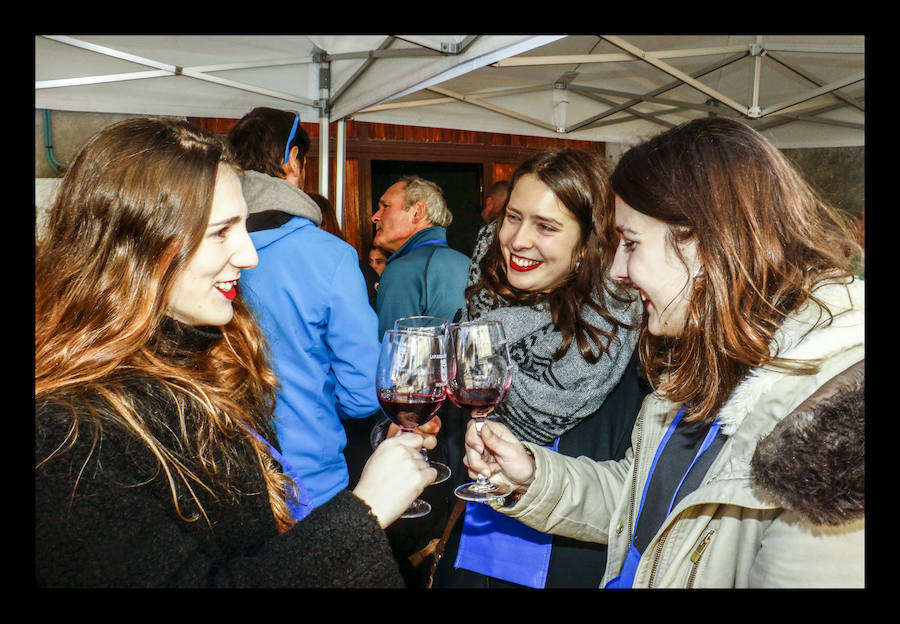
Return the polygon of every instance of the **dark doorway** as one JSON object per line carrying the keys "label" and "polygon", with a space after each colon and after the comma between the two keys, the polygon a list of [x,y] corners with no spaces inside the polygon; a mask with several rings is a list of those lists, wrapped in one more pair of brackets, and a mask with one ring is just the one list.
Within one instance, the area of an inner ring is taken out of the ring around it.
{"label": "dark doorway", "polygon": [[371,164],[372,176],[372,202],[373,210],[377,210],[379,197],[401,177],[407,175],[415,175],[435,183],[441,187],[448,208],[453,215],[453,222],[447,230],[448,245],[468,256],[471,254],[477,232],[481,225],[483,167],[481,163],[463,163],[416,161],[383,161],[373,160]]}

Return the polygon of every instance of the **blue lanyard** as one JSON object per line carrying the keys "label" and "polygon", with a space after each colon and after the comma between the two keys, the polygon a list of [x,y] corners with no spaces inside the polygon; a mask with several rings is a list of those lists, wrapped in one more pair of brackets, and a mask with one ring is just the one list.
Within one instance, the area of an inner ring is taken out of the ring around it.
{"label": "blue lanyard", "polygon": [[252,429],[248,430],[258,439],[267,445],[271,455],[282,466],[282,472],[293,480],[298,490],[297,494],[298,502],[290,500],[286,501],[295,521],[300,521],[313,510],[311,499],[299,475],[274,445],[273,445],[256,431]]}
{"label": "blue lanyard", "polygon": [[[721,425],[717,418],[711,426],[704,440],[691,463],[680,480],[667,509],[667,516],[674,506],[674,502],[680,489],[691,470],[702,455],[709,447],[717,435]],[[641,502],[638,513],[638,521],[642,510],[646,496],[647,491],[659,459],[665,447],[684,415],[685,409],[681,408],[673,421],[670,425],[656,452],[650,471],[646,480]],[[632,535],[632,543],[633,545],[634,535]],[[637,520],[634,525],[637,526]]]}
{"label": "blue lanyard", "polygon": [[[634,532],[620,575],[608,582],[606,588],[632,588],[634,578],[641,556],[634,545]],[[685,413],[685,409],[681,408],[668,429],[655,454],[650,471],[646,480],[636,520],[634,526],[636,531],[646,497],[648,488],[660,457],[665,447]],[[711,426],[704,440],[690,465],[682,476],[670,502],[668,506],[666,516],[670,514],[679,491],[688,475],[700,457],[709,447],[718,434],[721,425],[717,419]]]}
{"label": "blue lanyard", "polygon": [[446,241],[439,239],[432,239],[423,241],[416,244],[412,247],[410,249],[406,254],[417,248],[422,246],[429,245],[438,245],[447,246]]}
{"label": "blue lanyard", "polygon": [[[468,502],[466,508],[454,567],[466,569],[490,577],[500,579],[533,588],[543,588],[546,584],[552,547],[552,535],[539,532],[523,524],[519,520],[503,515],[487,504]],[[558,452],[559,437],[551,445],[546,447]]]}

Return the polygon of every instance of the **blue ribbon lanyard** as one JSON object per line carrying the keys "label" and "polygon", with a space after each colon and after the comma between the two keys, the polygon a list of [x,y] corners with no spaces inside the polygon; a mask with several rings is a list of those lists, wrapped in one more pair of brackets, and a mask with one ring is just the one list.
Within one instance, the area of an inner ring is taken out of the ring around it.
{"label": "blue ribbon lanyard", "polygon": [[[463,568],[493,578],[500,579],[533,588],[543,588],[546,583],[552,546],[552,535],[539,532],[523,524],[519,520],[503,515],[487,504],[468,502],[466,508],[456,561],[454,567]],[[559,437],[551,445],[546,447],[558,452]]]}
{"label": "blue ribbon lanyard", "polygon": [[439,239],[432,239],[423,241],[416,244],[410,248],[410,252],[415,249],[422,246],[429,245],[436,245],[447,246],[446,241]]}
{"label": "blue ribbon lanyard", "polygon": [[[632,587],[635,573],[642,554],[634,547],[634,531],[631,538],[627,556],[620,575],[608,582],[606,588],[617,588]],[[660,444],[657,449],[648,475],[646,479],[640,505],[634,524],[635,532],[646,500],[647,492],[658,462],[668,442],[685,413],[686,408],[682,407],[668,428]],[[679,491],[688,475],[698,460],[709,447],[718,434],[721,425],[717,419],[710,427],[703,442],[690,465],[682,476],[667,508],[666,517],[670,514],[673,508]]]}
{"label": "blue ribbon lanyard", "polygon": [[299,521],[306,517],[313,509],[311,499],[299,475],[279,451],[278,449],[256,431],[250,428],[251,433],[268,446],[271,455],[281,465],[283,473],[292,479],[297,487],[297,493],[298,501],[286,500],[288,506],[295,521]]}

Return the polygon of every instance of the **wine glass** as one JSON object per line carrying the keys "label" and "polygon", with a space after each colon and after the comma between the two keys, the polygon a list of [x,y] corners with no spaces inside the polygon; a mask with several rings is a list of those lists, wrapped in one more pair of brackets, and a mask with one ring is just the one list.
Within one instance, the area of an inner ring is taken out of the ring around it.
{"label": "wine glass", "polygon": [[[376,376],[376,388],[379,401],[386,416],[404,432],[411,432],[432,419],[446,398],[446,340],[443,335],[420,332],[409,332],[391,329],[386,331],[382,343]],[[401,517],[408,518],[420,517],[429,513],[432,507],[425,501],[417,499]]]}
{"label": "wine glass", "polygon": [[[421,315],[404,317],[395,320],[394,330],[405,332],[422,333],[440,338],[442,340],[441,351],[445,356],[441,361],[441,372],[443,380],[447,382],[447,356],[449,345],[449,322],[442,317]],[[451,474],[450,468],[446,465],[428,458],[427,451],[423,448],[422,453],[429,465],[436,470],[437,474],[433,485],[447,480]]]}
{"label": "wine glass", "polygon": [[394,324],[394,329],[406,331],[410,331],[433,332],[437,333],[448,334],[449,330],[449,322],[444,318],[433,316],[410,316],[397,319]]}
{"label": "wine glass", "polygon": [[[473,321],[454,325],[450,327],[452,359],[450,378],[448,388],[451,401],[461,408],[468,410],[479,434],[486,416],[505,399],[512,380],[511,362],[506,339],[502,324],[496,321]],[[501,492],[483,475],[478,475],[477,480],[458,487],[455,491],[456,496],[465,500],[483,502],[505,497],[507,493]]]}

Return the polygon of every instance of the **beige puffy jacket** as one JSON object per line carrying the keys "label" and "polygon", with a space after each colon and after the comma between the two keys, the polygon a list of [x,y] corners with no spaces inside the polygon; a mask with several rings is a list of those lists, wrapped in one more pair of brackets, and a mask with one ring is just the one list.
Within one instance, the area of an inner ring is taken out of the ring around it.
{"label": "beige puffy jacket", "polygon": [[[831,325],[812,301],[785,320],[776,337],[782,357],[823,360],[817,375],[792,375],[763,367],[750,372],[718,414],[727,442],[710,468],[702,485],[674,508],[644,552],[635,575],[634,587],[859,587],[864,585],[864,418],[860,409],[843,410],[839,416],[816,417],[804,402],[824,384],[864,358],[864,284],[859,279],[848,285],[828,282],[815,291],[835,316]],[[632,447],[622,461],[601,462],[563,456],[529,444],[536,461],[535,481],[513,506],[500,510],[541,531],[610,545],[604,585],[619,574],[628,550],[637,508],[654,454],[679,406],[651,394],[646,398],[632,436]]]}

